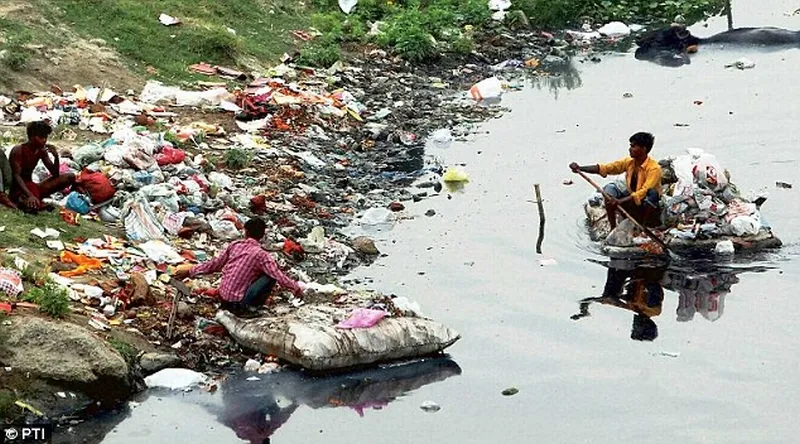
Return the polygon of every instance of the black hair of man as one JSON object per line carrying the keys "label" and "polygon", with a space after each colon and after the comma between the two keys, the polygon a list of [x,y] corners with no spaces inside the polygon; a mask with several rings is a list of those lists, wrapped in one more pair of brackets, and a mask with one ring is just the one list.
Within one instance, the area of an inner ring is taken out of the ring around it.
{"label": "black hair of man", "polygon": [[51,126],[45,121],[36,121],[28,124],[26,130],[28,139],[32,139],[34,137],[41,137],[48,138],[53,131]]}
{"label": "black hair of man", "polygon": [[629,142],[633,144],[637,145],[645,149],[645,151],[649,154],[654,144],[655,140],[654,136],[650,133],[644,132],[638,132],[630,137]]}
{"label": "black hair of man", "polygon": [[644,315],[638,313],[634,315],[631,332],[631,339],[639,341],[654,341],[658,336],[658,329],[656,323],[650,318]]}
{"label": "black hair of man", "polygon": [[263,237],[266,231],[266,224],[263,219],[257,217],[253,217],[247,221],[244,225],[245,230],[247,237],[260,241]]}

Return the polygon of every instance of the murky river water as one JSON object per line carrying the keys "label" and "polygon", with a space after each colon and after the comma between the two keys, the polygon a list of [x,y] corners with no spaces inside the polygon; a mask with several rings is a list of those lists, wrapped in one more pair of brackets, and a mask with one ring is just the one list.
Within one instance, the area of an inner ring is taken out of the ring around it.
{"label": "murky river water", "polygon": [[[393,369],[382,382],[380,373],[369,374],[376,386],[357,388],[360,375],[312,383],[290,373],[237,395],[193,393],[177,396],[151,396],[108,433],[103,443],[241,442],[233,428],[242,436],[270,435],[273,443],[529,443],[795,443],[800,441],[800,347],[797,340],[800,305],[796,304],[800,249],[798,189],[775,189],[775,180],[800,184],[798,142],[800,50],[774,51],[706,48],[694,56],[691,65],[673,69],[634,60],[632,54],[605,56],[600,64],[577,64],[583,86],[553,95],[547,87],[507,95],[503,100],[514,112],[483,126],[487,133],[437,153],[448,164],[462,163],[472,179],[462,192],[408,205],[408,213],[418,216],[381,235],[378,247],[389,256],[355,274],[372,280],[372,287],[417,299],[430,316],[461,331],[463,339],[449,350],[453,360]],[[680,154],[688,147],[700,147],[715,154],[742,190],[767,188],[771,196],[762,210],[786,245],[780,252],[730,264],[672,273],[676,283],[666,288],[660,315],[653,317],[659,336],[653,341],[631,341],[632,312],[599,303],[588,308],[591,315],[575,321],[580,299],[602,294],[607,269],[586,259],[598,259],[581,225],[589,186],[570,174],[566,164],[613,160],[626,154],[628,136],[641,129],[656,134],[655,157]],[[800,30],[800,16],[784,15],[797,7],[792,1],[734,2],[735,26],[777,26]],[[541,184],[548,218],[542,256],[535,251],[539,220],[533,200],[533,183]],[[725,18],[692,28],[696,35],[705,36],[725,29]],[[753,70],[726,70],[723,65],[744,55],[757,63]],[[331,408],[337,396],[356,396],[356,408]],[[443,407],[437,413],[424,413],[419,405],[431,399]],[[505,398],[500,391],[513,385],[520,394]],[[434,218],[422,216],[430,208],[437,210]],[[575,185],[561,184],[570,177]]]}

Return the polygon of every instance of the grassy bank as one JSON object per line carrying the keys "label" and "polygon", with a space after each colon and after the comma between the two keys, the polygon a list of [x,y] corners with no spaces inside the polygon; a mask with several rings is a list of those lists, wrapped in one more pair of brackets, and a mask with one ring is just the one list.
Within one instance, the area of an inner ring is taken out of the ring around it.
{"label": "grassy bank", "polygon": [[340,10],[337,0],[314,0],[316,12],[312,18],[312,24],[324,34],[302,50],[303,61],[309,64],[325,66],[337,61],[340,44],[349,42],[377,44],[412,62],[432,61],[443,53],[470,53],[475,47],[476,41],[508,29],[540,29],[555,30],[588,22],[600,24],[615,20],[658,26],[670,24],[678,15],[691,23],[719,13],[723,10],[725,0],[666,0],[662,1],[642,0],[597,1],[593,0],[514,0],[511,9],[502,21],[494,20],[485,0],[361,0],[348,16]]}
{"label": "grassy bank", "polygon": [[[308,11],[292,0],[240,0],[234,1],[194,0],[36,0],[48,20],[66,24],[85,39],[100,38],[124,56],[135,71],[166,80],[176,81],[194,77],[187,70],[187,66],[200,62],[257,69],[276,62],[285,51],[291,51],[296,42],[290,31],[307,28]],[[175,26],[164,26],[157,20],[161,13],[177,18],[182,22]]]}

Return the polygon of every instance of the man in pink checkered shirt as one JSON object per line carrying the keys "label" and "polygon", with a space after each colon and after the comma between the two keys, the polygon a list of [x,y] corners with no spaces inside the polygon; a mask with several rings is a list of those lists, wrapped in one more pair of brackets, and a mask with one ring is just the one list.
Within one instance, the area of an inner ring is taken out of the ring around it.
{"label": "man in pink checkered shirt", "polygon": [[223,272],[220,288],[220,296],[223,301],[223,307],[237,311],[242,308],[263,306],[276,282],[282,287],[291,291],[298,297],[302,297],[304,285],[290,278],[281,271],[276,261],[271,254],[262,248],[260,242],[266,232],[266,224],[262,219],[255,217],[245,223],[246,238],[232,243],[222,252],[212,260],[190,268],[183,268],[176,271],[173,277],[180,279],[214,273]]}

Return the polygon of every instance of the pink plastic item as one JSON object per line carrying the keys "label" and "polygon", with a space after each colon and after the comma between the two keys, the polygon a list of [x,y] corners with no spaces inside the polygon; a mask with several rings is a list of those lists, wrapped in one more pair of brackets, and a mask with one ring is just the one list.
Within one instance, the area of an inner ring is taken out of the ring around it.
{"label": "pink plastic item", "polygon": [[347,319],[339,323],[336,327],[345,329],[358,328],[369,328],[380,322],[387,314],[384,310],[379,310],[365,309],[361,308],[353,311]]}

